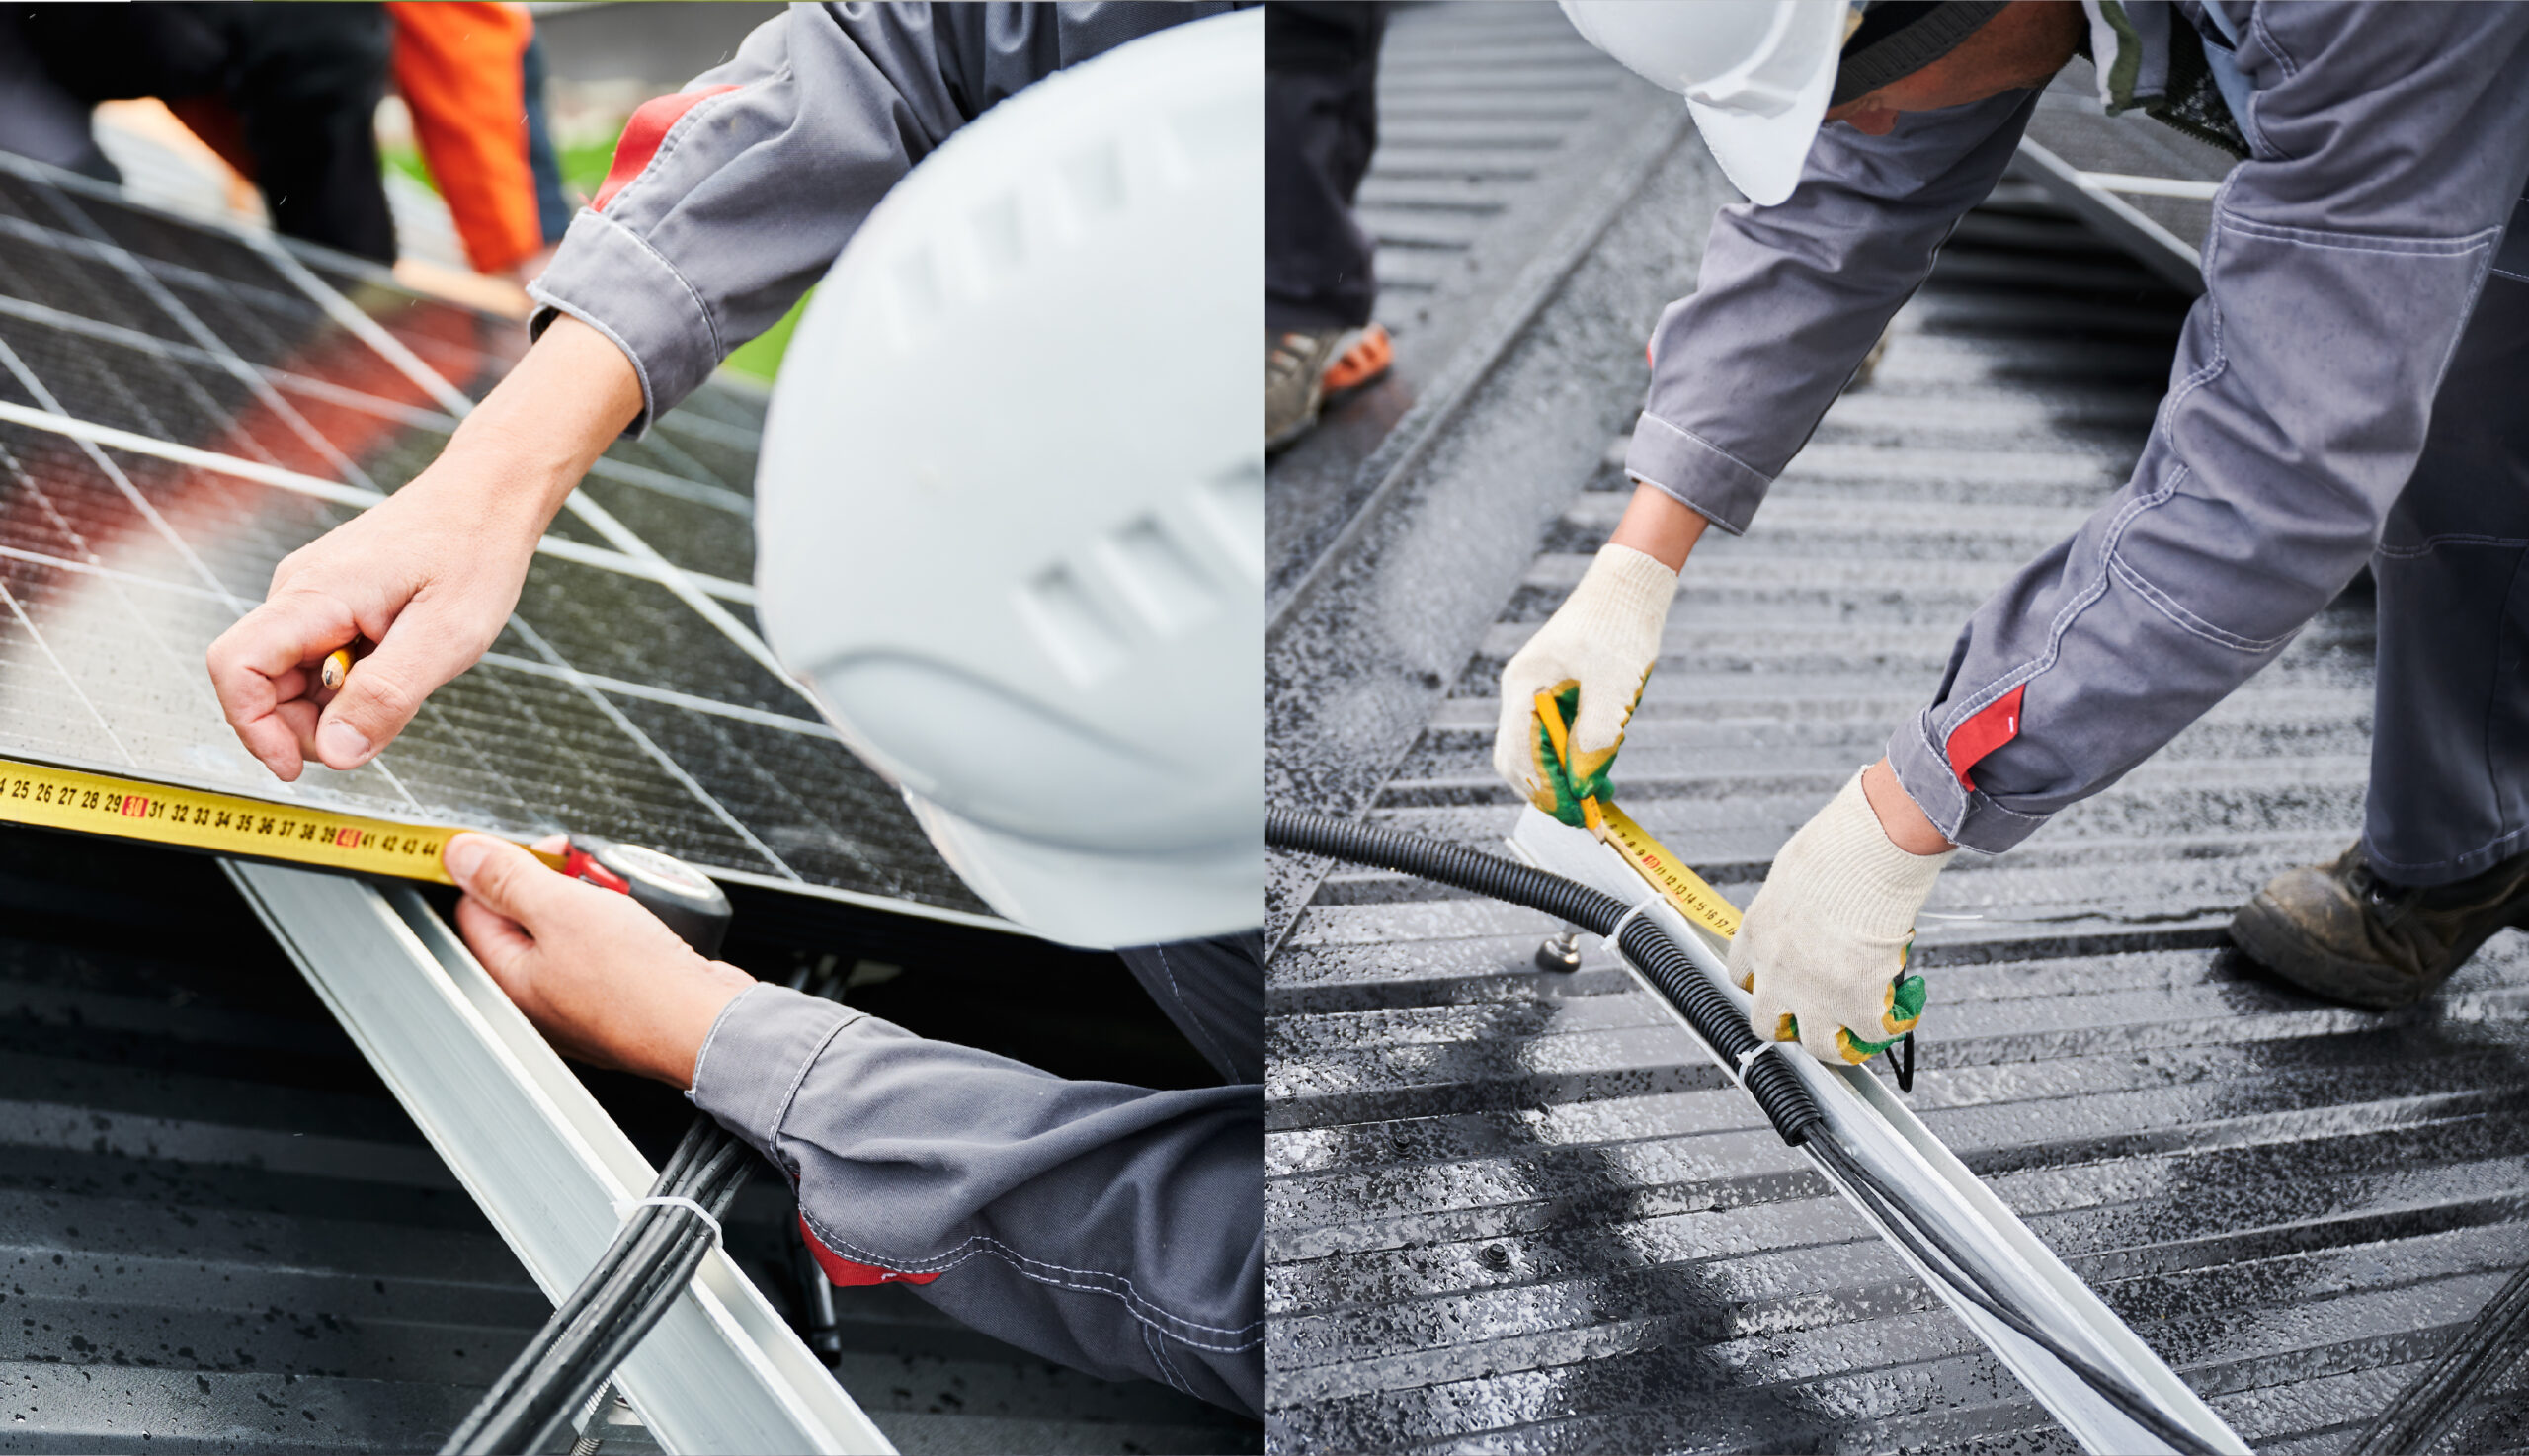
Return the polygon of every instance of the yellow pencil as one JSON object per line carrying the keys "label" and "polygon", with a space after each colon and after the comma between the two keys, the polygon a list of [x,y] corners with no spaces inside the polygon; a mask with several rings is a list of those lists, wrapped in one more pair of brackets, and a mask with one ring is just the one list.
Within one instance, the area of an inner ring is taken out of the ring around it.
{"label": "yellow pencil", "polygon": [[340,688],[346,680],[353,661],[352,654],[348,646],[336,650],[325,658],[320,668],[320,683],[327,691]]}

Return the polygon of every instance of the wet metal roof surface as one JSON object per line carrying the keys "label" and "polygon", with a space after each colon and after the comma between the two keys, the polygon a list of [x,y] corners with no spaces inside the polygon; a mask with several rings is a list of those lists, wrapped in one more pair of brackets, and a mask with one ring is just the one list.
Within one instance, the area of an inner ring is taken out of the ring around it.
{"label": "wet metal roof surface", "polygon": [[[1397,877],[1275,857],[1268,1145],[1272,1430],[1284,1450],[2071,1449],[2070,1439],[1592,940],[1576,975],[1531,968],[1548,920]],[[2277,869],[2333,855],[2357,831],[2368,742],[2370,602],[2356,594],[2332,606],[2273,667],[2127,779],[1998,860],[1961,856],[1927,909],[1918,947],[1933,985],[1912,1103],[1931,1127],[2253,1445],[2297,1453],[2340,1450],[2529,1257],[2529,936],[2502,933],[2433,1002],[2385,1015],[2333,1008],[2267,981],[2224,946],[2229,911]],[[1615,777],[1627,809],[1744,905],[1776,848],[1932,690],[1958,624],[1985,595],[2120,486],[2150,423],[2186,299],[2017,181],[1971,216],[1907,309],[1874,380],[1839,400],[1742,540],[1709,535],[1692,560]],[[1471,452],[1441,453],[1352,562],[1271,646],[1274,798],[1496,849],[1515,806],[1488,768],[1494,676],[1574,583],[1621,509],[1620,440],[1595,460],[1563,454],[1541,532],[1520,531],[1520,564],[1487,577],[1499,534],[1524,520]],[[1584,412],[1638,409],[1641,376],[1589,371],[1641,340],[1657,307],[1583,267],[1540,326],[1560,329]],[[1600,245],[1623,254],[1646,211],[1689,275],[1717,190],[1689,140]],[[2487,1393],[2448,1450],[2520,1447],[2529,1406],[2518,1376]],[[1448,605],[1489,593],[1491,607],[1445,621]],[[1449,596],[1448,560],[1484,584]]]}
{"label": "wet metal roof surface", "polygon": [[[0,829],[0,1450],[433,1450],[551,1310],[531,1279],[208,857],[114,842]],[[1104,1382],[1060,1368],[958,1325],[898,1286],[833,1291],[834,1324],[821,1330],[803,1307],[793,1203],[769,1173],[750,1185],[727,1221],[729,1250],[780,1310],[803,1322],[847,1390],[905,1452],[1256,1450],[1254,1424],[1151,1382]],[[1054,950],[1017,954],[1014,937],[864,912],[742,891],[729,958],[773,978],[824,964],[872,1011],[1076,1076],[1107,1075],[1178,1087],[1212,1075],[1109,959]],[[657,1159],[693,1114],[678,1093],[616,1074],[587,1074],[610,1112]]]}

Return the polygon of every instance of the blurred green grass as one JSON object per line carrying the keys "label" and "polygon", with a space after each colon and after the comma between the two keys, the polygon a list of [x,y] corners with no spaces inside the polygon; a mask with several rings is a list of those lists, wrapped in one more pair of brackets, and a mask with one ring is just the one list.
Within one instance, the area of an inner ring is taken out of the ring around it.
{"label": "blurred green grass", "polygon": [[[768,383],[775,379],[796,326],[814,289],[761,336],[742,345],[724,362],[723,368]],[[593,197],[602,185],[611,166],[617,136],[555,148],[566,193],[578,198]],[[417,147],[409,143],[380,147],[384,167],[438,191],[436,183]]]}

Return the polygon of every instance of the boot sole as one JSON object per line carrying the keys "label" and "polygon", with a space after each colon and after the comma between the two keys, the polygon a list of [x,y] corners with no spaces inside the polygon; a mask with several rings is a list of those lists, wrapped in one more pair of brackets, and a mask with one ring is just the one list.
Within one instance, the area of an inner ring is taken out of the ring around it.
{"label": "boot sole", "polygon": [[2481,932],[2453,947],[2442,971],[2427,978],[2402,976],[2373,962],[2350,961],[2311,942],[2289,919],[2252,900],[2236,913],[2228,931],[2233,942],[2266,971],[2311,994],[2366,1010],[2387,1011],[2411,1006],[2431,996],[2496,932],[2504,928],[2522,928],[2529,915],[2529,894],[2507,903]]}

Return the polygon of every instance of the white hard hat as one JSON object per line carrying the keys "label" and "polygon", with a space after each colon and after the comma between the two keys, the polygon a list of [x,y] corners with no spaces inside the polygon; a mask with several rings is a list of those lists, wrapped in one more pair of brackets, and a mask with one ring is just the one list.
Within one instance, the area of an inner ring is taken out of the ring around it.
{"label": "white hard hat", "polygon": [[757,579],[763,631],[855,750],[900,788],[943,857],[996,912],[1053,940],[1097,947],[1162,942],[1253,929],[1263,921],[1264,477],[1251,358],[1263,328],[1264,14],[1251,11],[1176,26],[1027,87],[953,135],[885,197],[822,283],[789,346],[770,413],[757,482]]}
{"label": "white hard hat", "polygon": [[1726,176],[1754,202],[1769,205],[1785,201],[1796,184],[1835,88],[1838,56],[1854,12],[1846,0],[1561,0],[1563,10],[1587,40],[1645,79],[1685,97],[1695,124]]}

